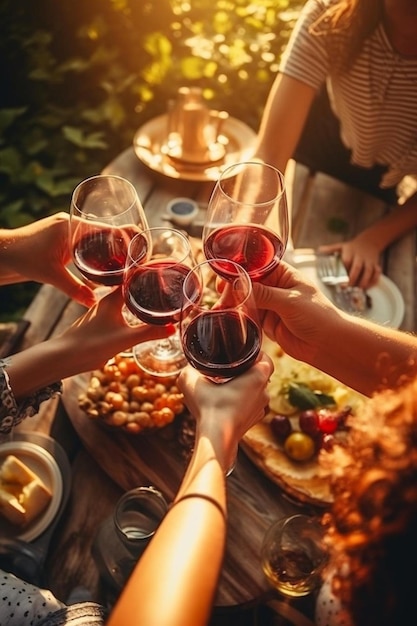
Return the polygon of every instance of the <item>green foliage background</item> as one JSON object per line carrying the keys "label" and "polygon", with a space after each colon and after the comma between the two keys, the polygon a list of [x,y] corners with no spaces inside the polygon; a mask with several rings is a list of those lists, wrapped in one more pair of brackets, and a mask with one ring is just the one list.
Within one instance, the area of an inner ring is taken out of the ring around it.
{"label": "green foliage background", "polygon": [[[70,194],[80,180],[97,173],[122,150],[130,146],[136,129],[149,119],[165,111],[167,102],[182,85],[199,85],[215,108],[224,109],[256,129],[270,87],[277,70],[278,62],[303,0],[115,0],[71,1],[67,0],[0,0],[0,81],[0,227],[13,228],[61,210],[68,210]],[[12,310],[24,308],[32,292],[22,285],[11,290]],[[11,316],[2,304],[3,318]]]}

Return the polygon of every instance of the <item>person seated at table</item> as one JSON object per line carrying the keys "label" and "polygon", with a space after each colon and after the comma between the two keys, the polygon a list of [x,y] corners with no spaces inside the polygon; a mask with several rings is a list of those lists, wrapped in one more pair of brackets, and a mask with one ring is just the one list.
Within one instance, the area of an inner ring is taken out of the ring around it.
{"label": "person seated at table", "polygon": [[417,194],[411,195],[403,205],[398,204],[397,187],[405,176],[417,174],[417,109],[415,105],[417,97],[417,6],[415,0],[308,0],[305,4],[280,63],[279,71],[268,96],[258,132],[256,156],[284,171],[290,158],[305,165],[312,171],[321,171],[382,199],[392,206],[393,210],[348,241],[321,247],[324,252],[340,251],[343,262],[348,270],[351,283],[366,288],[376,283],[381,272],[380,255],[392,243],[417,226]]}

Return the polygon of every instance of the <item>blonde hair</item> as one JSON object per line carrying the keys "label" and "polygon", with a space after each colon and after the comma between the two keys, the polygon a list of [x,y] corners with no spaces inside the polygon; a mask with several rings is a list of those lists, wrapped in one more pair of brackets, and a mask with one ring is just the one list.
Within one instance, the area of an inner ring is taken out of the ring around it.
{"label": "blonde hair", "polygon": [[324,517],[327,528],[327,538],[332,556],[331,563],[337,572],[333,584],[334,591],[346,606],[356,626],[381,626],[406,623],[414,601],[415,564],[417,557],[417,379],[398,389],[380,392],[364,405],[363,411],[350,420],[350,429],[346,446],[335,446],[332,451],[322,454],[321,461],[331,472],[334,503]]}

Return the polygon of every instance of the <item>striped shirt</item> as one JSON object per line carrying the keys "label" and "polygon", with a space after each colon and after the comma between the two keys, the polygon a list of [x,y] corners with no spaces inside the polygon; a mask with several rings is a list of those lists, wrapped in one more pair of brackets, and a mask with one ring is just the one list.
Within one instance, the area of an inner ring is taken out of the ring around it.
{"label": "striped shirt", "polygon": [[404,57],[393,50],[382,23],[365,42],[360,53],[349,71],[338,74],[333,72],[324,37],[310,34],[309,27],[334,0],[307,0],[281,60],[280,71],[317,89],[326,82],[332,108],[341,125],[341,139],[351,151],[352,164],[368,168],[377,164],[387,166],[387,171],[381,182],[381,187],[391,187],[396,185],[407,175],[417,175],[417,59]]}

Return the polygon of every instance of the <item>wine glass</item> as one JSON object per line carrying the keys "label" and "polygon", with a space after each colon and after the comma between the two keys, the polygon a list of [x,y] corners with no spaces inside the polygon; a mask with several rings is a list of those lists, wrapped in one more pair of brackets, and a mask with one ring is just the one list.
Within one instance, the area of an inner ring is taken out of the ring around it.
{"label": "wine glass", "polygon": [[215,382],[225,382],[249,369],[256,360],[261,347],[262,333],[253,296],[251,279],[245,270],[237,263],[224,259],[211,259],[198,264],[192,269],[184,280],[183,289],[184,296],[180,320],[180,334],[184,353],[189,363],[199,371]]}
{"label": "wine glass", "polygon": [[73,261],[76,267],[85,279],[95,284],[112,288],[122,284],[128,244],[135,235],[148,228],[147,219],[135,188],[129,181],[119,176],[102,174],[83,180],[75,189],[72,195],[70,207],[69,236]]}
{"label": "wine glass", "polygon": [[213,190],[208,205],[206,218],[202,236],[205,255],[207,259],[218,258],[226,258],[243,266],[253,281],[259,281],[270,273],[278,264],[285,252],[288,240],[289,230],[288,209],[284,178],[281,172],[271,165],[261,162],[256,161],[236,163],[225,169],[221,174]]}
{"label": "wine glass", "polygon": [[324,540],[324,529],[318,518],[303,514],[297,514],[277,520],[268,530],[262,543],[261,557],[263,570],[270,583],[281,593],[289,597],[300,597],[308,595],[321,584],[321,573],[328,559],[328,555]]}
{"label": "wine glass", "polygon": [[[183,296],[182,285],[186,276],[195,263],[193,257],[190,242],[184,234],[176,229],[164,227],[156,227],[145,230],[134,237],[129,245],[123,281],[123,291],[125,304],[129,311],[144,323],[160,325],[175,324],[179,319]],[[177,329],[175,334],[167,338],[140,343],[133,348],[133,355],[138,365],[146,372],[161,377],[177,375],[187,362],[183,353]]]}

